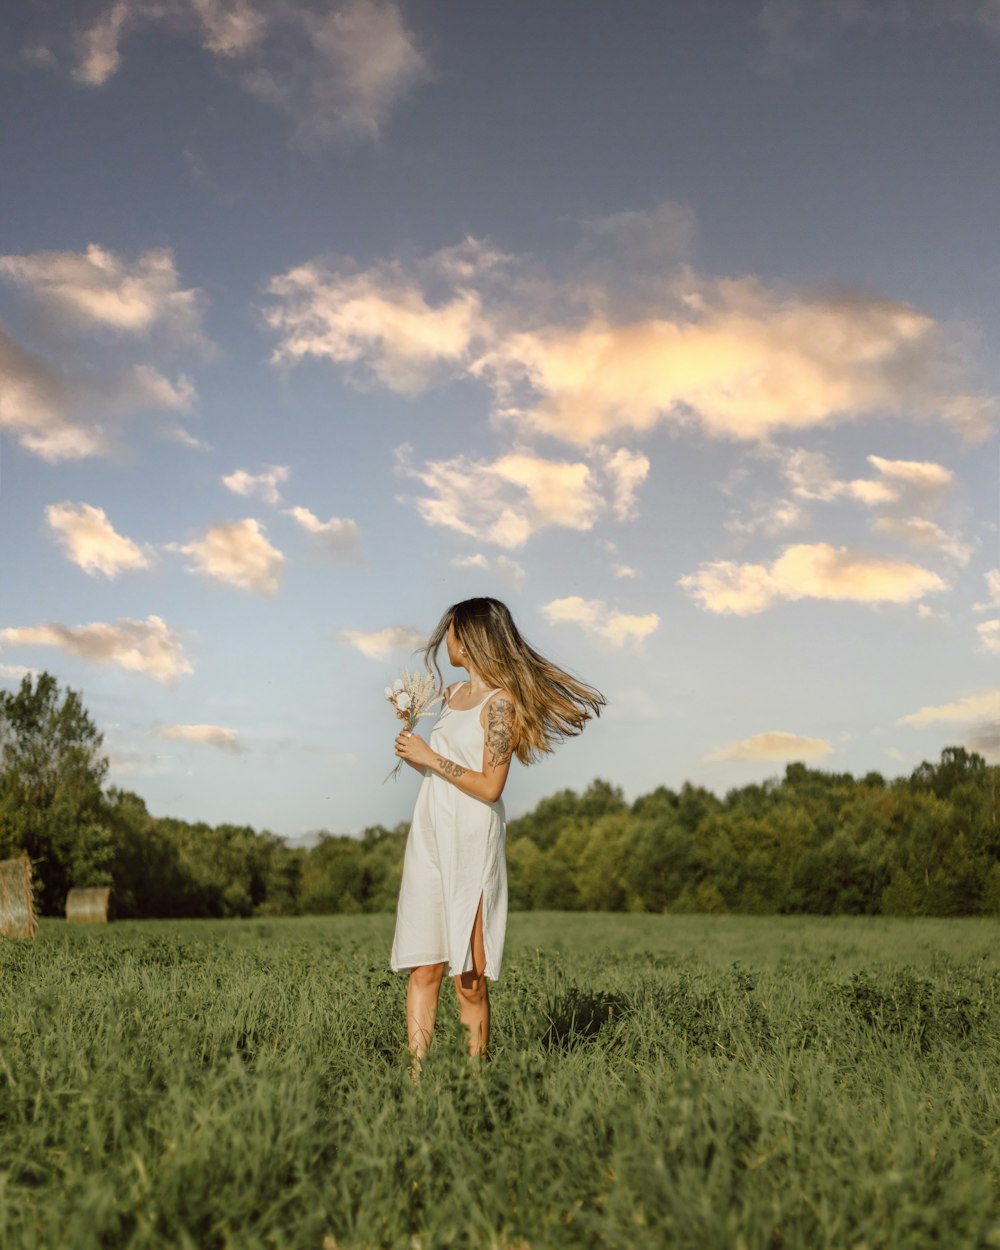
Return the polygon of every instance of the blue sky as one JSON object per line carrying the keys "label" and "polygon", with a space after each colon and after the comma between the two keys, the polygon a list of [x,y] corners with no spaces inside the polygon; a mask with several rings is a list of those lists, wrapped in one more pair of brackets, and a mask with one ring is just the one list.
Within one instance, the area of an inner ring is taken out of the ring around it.
{"label": "blue sky", "polygon": [[115,783],[143,794],[155,814],[250,823],[291,837],[406,818],[414,779],[384,786],[395,726],[381,692],[449,603],[480,593],[505,598],[532,643],[606,692],[607,715],[541,765],[513,773],[506,798],[515,815],[557,789],[605,777],[634,795],[689,779],[719,790],[780,774],[793,758],[828,769],[901,775],[955,742],[1000,759],[996,206],[1000,199],[1000,5],[993,0],[863,0],[465,4],[219,0],[54,1],[0,18],[3,202],[0,220],[0,682],[44,667],[81,692],[104,733]]}

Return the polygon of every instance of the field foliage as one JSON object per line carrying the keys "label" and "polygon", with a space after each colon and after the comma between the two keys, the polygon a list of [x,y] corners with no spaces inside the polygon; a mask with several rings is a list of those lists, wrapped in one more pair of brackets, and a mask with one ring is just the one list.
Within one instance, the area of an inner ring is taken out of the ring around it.
{"label": "field foliage", "polygon": [[385,971],[392,917],[124,923],[97,930],[44,921],[36,941],[0,943],[0,1244],[7,1250],[170,1250],[490,1247],[725,1248],[973,1248],[1000,1247],[1000,925],[993,921],[567,915],[536,913],[512,916],[507,963],[494,995],[494,1048],[488,1066],[465,1060],[449,986],[434,1047],[418,1082],[408,1078],[402,1014],[405,981]]}

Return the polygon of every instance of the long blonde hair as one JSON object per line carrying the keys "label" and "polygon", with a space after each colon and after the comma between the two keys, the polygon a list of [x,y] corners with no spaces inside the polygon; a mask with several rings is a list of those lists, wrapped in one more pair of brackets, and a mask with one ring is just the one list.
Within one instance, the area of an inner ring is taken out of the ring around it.
{"label": "long blonde hair", "polygon": [[508,690],[515,700],[515,752],[521,764],[529,764],[553,750],[560,740],[579,734],[590,717],[599,715],[607,700],[599,691],[567,674],[532,648],[518,631],[508,608],[498,600],[482,597],[459,602],[446,611],[430,637],[424,652],[424,662],[430,672],[432,664],[443,684],[437,653],[451,625],[472,666],[490,686]]}

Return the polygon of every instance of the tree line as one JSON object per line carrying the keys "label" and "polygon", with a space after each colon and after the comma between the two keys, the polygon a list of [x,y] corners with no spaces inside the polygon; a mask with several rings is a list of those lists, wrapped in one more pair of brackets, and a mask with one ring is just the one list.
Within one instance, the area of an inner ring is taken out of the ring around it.
{"label": "tree line", "polygon": [[[1000,832],[997,815],[998,768],[963,747],[948,747],[937,763],[923,763],[908,777],[888,780],[875,771],[857,778],[789,763],[780,778],[732,789],[723,797],[687,782],[678,791],[662,786],[628,804],[619,788],[597,779],[582,792],[562,790],[507,826],[511,906],[516,909],[886,915],[1000,915]],[[60,915],[71,886],[111,885],[113,913],[119,917],[219,917],[392,911],[395,905],[407,826],[371,826],[359,837],[321,833],[311,848],[293,847],[271,832],[233,824],[210,825],[151,815],[140,795],[106,784],[108,764],[100,734],[77,695],[47,673],[24,678],[17,693],[0,692],[0,859],[27,853],[33,862],[41,914]]]}

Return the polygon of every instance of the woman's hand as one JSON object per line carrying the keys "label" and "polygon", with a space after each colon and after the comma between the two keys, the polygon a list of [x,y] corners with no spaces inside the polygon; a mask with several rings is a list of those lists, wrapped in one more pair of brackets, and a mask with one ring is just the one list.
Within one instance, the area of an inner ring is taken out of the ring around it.
{"label": "woman's hand", "polygon": [[428,744],[418,735],[407,729],[403,729],[395,740],[395,751],[397,758],[405,761],[414,767],[419,769],[430,765],[435,757]]}

